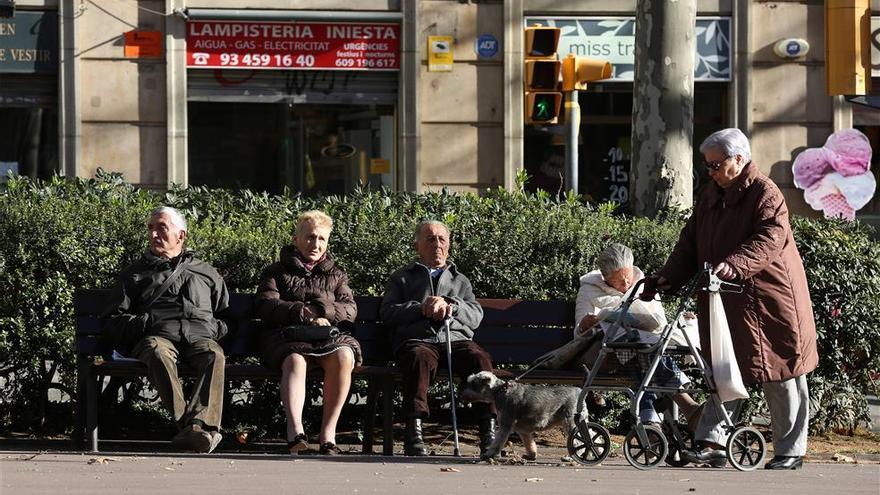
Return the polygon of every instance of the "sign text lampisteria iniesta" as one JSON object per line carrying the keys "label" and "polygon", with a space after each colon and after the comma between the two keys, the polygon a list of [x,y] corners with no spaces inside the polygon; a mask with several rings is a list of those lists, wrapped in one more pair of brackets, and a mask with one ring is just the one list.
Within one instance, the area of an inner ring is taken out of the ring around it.
{"label": "sign text lampisteria iniesta", "polygon": [[392,23],[353,23],[285,22],[210,21],[190,21],[187,27],[187,66],[193,68],[252,68],[277,69],[368,70],[400,70],[400,25]]}

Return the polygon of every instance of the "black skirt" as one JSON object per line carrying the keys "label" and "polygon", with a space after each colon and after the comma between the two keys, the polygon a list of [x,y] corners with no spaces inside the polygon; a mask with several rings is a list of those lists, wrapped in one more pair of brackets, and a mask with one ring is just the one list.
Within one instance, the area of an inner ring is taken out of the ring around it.
{"label": "black skirt", "polygon": [[[330,354],[344,347],[350,348],[354,356],[355,366],[362,364],[362,352],[359,342],[352,336],[346,333],[341,333],[337,336],[326,340],[305,342],[301,341],[287,341],[279,329],[265,330],[262,345],[261,361],[267,368],[280,371],[282,363],[288,356],[294,353],[309,357],[318,357]],[[310,361],[310,368],[313,366]]]}

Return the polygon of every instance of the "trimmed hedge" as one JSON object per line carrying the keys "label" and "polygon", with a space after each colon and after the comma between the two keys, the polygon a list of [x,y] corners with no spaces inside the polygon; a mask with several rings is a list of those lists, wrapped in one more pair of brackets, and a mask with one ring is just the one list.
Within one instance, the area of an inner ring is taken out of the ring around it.
{"label": "trimmed hedge", "polygon": [[[280,246],[289,242],[293,219],[299,211],[319,207],[335,219],[330,248],[350,276],[352,287],[357,294],[381,295],[388,273],[413,259],[412,230],[419,218],[439,218],[452,228],[452,255],[481,297],[536,299],[575,299],[579,276],[592,268],[597,253],[611,240],[632,246],[637,262],[647,273],[659,268],[669,254],[685,217],[675,212],[654,220],[617,215],[612,205],[588,206],[572,196],[557,202],[541,192],[535,195],[494,189],[483,196],[436,193],[419,194],[360,191],[349,195],[314,199],[295,195],[273,196],[245,191],[210,190],[198,187],[174,189],[164,194],[127,185],[119,175],[99,173],[98,179],[35,181],[12,177],[0,193],[0,411],[0,420],[17,428],[35,428],[46,415],[48,389],[55,388],[70,395],[75,383],[72,296],[76,288],[109,287],[120,269],[146,250],[145,219],[151,209],[163,203],[181,209],[190,221],[190,246],[218,268],[232,291],[253,291],[261,269],[276,258]],[[872,393],[869,370],[880,370],[880,243],[871,240],[869,228],[856,223],[794,218],[793,229],[806,266],[819,330],[820,368],[811,375],[811,393],[817,412],[814,428],[851,427],[868,418],[865,393]]]}

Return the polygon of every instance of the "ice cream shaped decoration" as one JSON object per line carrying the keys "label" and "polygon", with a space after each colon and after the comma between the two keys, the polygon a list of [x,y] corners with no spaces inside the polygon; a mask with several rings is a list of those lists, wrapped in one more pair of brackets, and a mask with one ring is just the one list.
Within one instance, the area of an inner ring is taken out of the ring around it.
{"label": "ice cream shaped decoration", "polygon": [[871,200],[876,190],[876,181],[870,170],[872,152],[869,140],[863,133],[855,129],[844,129],[831,134],[822,148],[811,148],[802,152],[796,157],[792,166],[795,186],[804,190],[805,201],[814,209],[823,212],[826,218],[841,218],[854,221],[856,212]]}

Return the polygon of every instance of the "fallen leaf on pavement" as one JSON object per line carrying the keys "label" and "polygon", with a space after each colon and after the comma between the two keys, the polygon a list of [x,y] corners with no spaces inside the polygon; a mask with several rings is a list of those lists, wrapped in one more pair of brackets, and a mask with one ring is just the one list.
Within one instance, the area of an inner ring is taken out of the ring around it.
{"label": "fallen leaf on pavement", "polygon": [[439,470],[442,472],[459,472],[461,471],[457,469],[452,467],[444,467]]}
{"label": "fallen leaf on pavement", "polygon": [[527,478],[526,477],[525,482],[538,482],[543,481],[543,478],[539,478],[535,477],[537,478]]}
{"label": "fallen leaf on pavement", "polygon": [[109,462],[116,461],[119,459],[114,458],[98,457],[96,458],[90,458],[87,464],[105,464]]}
{"label": "fallen leaf on pavement", "polygon": [[831,457],[832,461],[843,463],[855,463],[855,459],[851,457],[842,454],[836,453]]}

